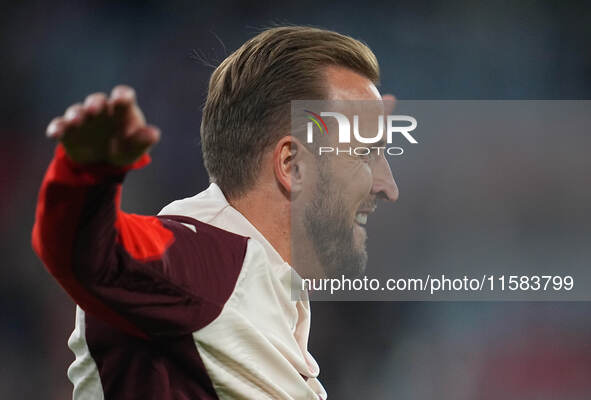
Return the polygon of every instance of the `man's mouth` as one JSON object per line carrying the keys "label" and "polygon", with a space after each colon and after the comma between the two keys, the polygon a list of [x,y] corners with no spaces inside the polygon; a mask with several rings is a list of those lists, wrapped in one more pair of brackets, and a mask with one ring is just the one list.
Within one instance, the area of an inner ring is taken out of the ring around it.
{"label": "man's mouth", "polygon": [[368,215],[369,214],[360,212],[355,215],[355,222],[360,225],[364,226],[367,222]]}
{"label": "man's mouth", "polygon": [[364,228],[367,223],[368,215],[374,212],[376,208],[376,204],[375,199],[368,199],[361,204],[356,213],[354,219],[355,223]]}

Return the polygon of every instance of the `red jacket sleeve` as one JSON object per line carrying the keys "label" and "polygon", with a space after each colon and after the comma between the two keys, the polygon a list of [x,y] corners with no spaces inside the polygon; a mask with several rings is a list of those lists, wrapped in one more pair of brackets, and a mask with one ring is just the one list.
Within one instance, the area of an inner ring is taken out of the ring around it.
{"label": "red jacket sleeve", "polygon": [[[46,173],[39,195],[32,237],[33,247],[50,273],[85,312],[90,313],[130,334],[146,338],[155,335],[188,333],[206,325],[218,315],[233,289],[243,262],[247,239],[185,217],[163,216],[143,216],[124,213],[119,208],[122,181],[129,170],[143,167],[151,161],[147,154],[130,166],[121,168],[104,165],[82,166],[70,160],[62,147],[58,146],[53,160]],[[189,223],[195,227],[195,231],[182,224]]]}

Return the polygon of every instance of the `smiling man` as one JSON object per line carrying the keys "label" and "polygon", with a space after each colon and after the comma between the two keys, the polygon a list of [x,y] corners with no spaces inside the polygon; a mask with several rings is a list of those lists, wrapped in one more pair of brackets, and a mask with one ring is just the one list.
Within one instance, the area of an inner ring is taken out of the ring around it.
{"label": "smiling man", "polygon": [[379,77],[377,59],[363,43],[335,32],[305,27],[283,27],[266,30],[250,40],[222,62],[211,77],[201,128],[203,159],[212,182],[209,188],[193,197],[170,203],[157,217],[123,213],[119,208],[120,187],[126,172],[148,164],[147,150],[159,140],[159,130],[147,124],[130,87],[117,86],[109,97],[100,93],[89,95],[83,104],[75,104],[48,125],[48,136],[60,142],[41,187],[32,244],[49,271],[77,303],[76,326],[68,343],[77,358],[67,372],[74,385],[74,399],[326,399],[326,393],[318,380],[319,367],[307,349],[310,320],[308,299],[293,300],[289,289],[292,273],[306,278],[331,276],[338,273],[359,274],[366,266],[364,222],[379,198],[396,201],[398,192],[384,154],[367,157],[317,157],[312,148],[290,132],[290,101],[295,100],[366,100],[382,102],[375,85]]}
{"label": "smiling man", "polygon": [[[393,98],[382,99],[374,84],[356,72],[337,66],[326,67],[328,89],[325,101],[297,101],[292,109],[292,135],[297,136],[293,149],[302,149],[291,175],[292,185],[302,184],[302,189],[291,190],[291,236],[293,256],[291,264],[301,277],[354,278],[362,275],[366,268],[367,256],[365,244],[367,235],[365,228],[369,214],[373,213],[380,199],[397,201],[398,191],[385,155],[386,139],[379,139],[373,144],[360,143],[354,136],[343,143],[338,140],[343,126],[327,116],[322,122],[324,131],[331,132],[311,138],[309,130],[307,140],[302,140],[304,135],[298,128],[303,113],[309,113],[308,108],[322,109],[321,114],[337,115],[350,121],[356,121],[362,133],[385,131],[377,128],[377,120],[393,108]],[[344,128],[351,130],[348,121]]]}

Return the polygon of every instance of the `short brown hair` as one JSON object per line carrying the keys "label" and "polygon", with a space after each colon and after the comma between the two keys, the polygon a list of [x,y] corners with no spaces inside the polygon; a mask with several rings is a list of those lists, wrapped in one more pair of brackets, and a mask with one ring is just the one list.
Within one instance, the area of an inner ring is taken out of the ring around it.
{"label": "short brown hair", "polygon": [[289,129],[290,101],[324,99],[326,91],[322,68],[331,65],[346,67],[366,77],[375,83],[379,80],[379,67],[375,55],[365,44],[350,37],[332,31],[302,26],[287,26],[268,29],[249,40],[229,56],[216,68],[211,77],[201,125],[201,140],[204,163],[211,180],[217,183],[228,198],[235,198],[249,190],[256,180],[262,157],[267,148],[286,135]]}

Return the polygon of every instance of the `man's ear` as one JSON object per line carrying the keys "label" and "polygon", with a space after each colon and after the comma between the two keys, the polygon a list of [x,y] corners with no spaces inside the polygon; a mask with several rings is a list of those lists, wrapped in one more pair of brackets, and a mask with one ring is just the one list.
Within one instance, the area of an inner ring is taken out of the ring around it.
{"label": "man's ear", "polygon": [[273,160],[274,174],[281,189],[286,195],[293,196],[298,194],[302,189],[305,169],[303,160],[304,146],[294,136],[285,136],[278,141],[274,149],[273,156]]}

